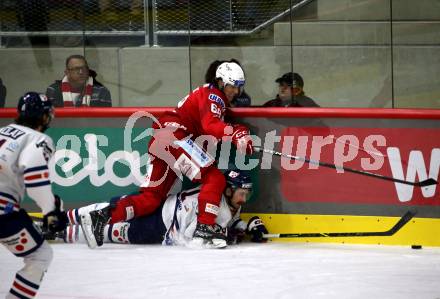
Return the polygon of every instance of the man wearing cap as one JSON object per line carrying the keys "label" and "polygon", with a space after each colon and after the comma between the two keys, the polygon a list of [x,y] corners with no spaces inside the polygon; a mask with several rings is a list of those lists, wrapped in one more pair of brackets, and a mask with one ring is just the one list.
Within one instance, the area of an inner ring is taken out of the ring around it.
{"label": "man wearing cap", "polygon": [[303,78],[297,73],[289,72],[274,81],[279,84],[279,91],[275,99],[273,99],[263,104],[263,107],[320,107],[312,99],[306,96],[303,89],[304,83]]}

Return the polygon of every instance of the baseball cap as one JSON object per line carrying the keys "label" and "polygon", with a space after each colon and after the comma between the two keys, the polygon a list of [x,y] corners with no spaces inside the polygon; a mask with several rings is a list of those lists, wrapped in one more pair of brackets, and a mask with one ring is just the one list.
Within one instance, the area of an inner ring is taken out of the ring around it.
{"label": "baseball cap", "polygon": [[293,87],[302,87],[304,86],[304,82],[303,79],[298,73],[288,72],[283,75],[275,80],[276,83],[285,83]]}

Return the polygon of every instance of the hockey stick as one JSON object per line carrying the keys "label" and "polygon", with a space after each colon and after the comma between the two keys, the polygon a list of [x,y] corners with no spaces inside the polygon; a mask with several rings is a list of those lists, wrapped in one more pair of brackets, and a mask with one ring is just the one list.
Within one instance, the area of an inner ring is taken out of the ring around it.
{"label": "hockey stick", "polygon": [[334,164],[318,161],[308,159],[304,157],[290,155],[259,147],[254,147],[255,152],[262,152],[269,153],[273,155],[279,156],[306,162],[307,163],[321,166],[338,170],[339,169],[349,172],[381,179],[400,183],[420,187],[424,187],[439,184],[435,179],[431,178],[422,181],[416,182],[412,182],[395,178],[373,173],[340,166]]}
{"label": "hockey stick", "polygon": [[416,212],[408,211],[392,228],[386,231],[376,232],[343,232],[321,233],[292,233],[270,234],[263,234],[263,238],[304,238],[327,237],[358,237],[381,236],[392,236],[398,231],[407,223],[412,219]]}

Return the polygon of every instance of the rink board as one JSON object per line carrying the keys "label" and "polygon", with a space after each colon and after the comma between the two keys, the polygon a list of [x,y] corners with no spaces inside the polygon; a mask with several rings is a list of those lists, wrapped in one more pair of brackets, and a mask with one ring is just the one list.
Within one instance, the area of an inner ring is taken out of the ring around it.
{"label": "rink board", "polygon": [[[387,231],[399,221],[400,217],[355,216],[347,215],[300,215],[258,214],[266,225],[269,232],[274,234],[283,233],[323,233],[346,232],[366,232]],[[392,236],[358,237],[327,237],[305,238],[273,238],[272,241],[279,242],[302,242],[364,244],[387,245],[417,245],[437,247],[440,246],[440,219],[432,218],[420,218],[414,217],[405,225]],[[242,219],[247,220],[256,214],[242,213]]]}
{"label": "rink board", "polygon": [[[393,236],[379,237],[280,239],[275,241],[359,243],[370,244],[440,246],[440,186],[431,186],[427,188],[409,187],[378,179],[307,165],[297,166],[296,162],[276,157],[254,154],[251,158],[258,161],[258,167],[252,169],[254,192],[250,202],[245,205],[244,212],[250,215],[262,215],[271,233],[285,233],[383,231],[388,230],[408,210],[417,211],[416,216]],[[272,133],[281,139],[273,149],[282,152],[286,144],[290,154],[309,157],[315,155],[318,149],[317,160],[336,164],[338,159],[345,159],[344,167],[369,171],[389,177],[402,175],[409,180],[421,180],[429,177],[439,180],[440,153],[440,110],[406,109],[371,109],[315,108],[290,109],[276,108],[244,108],[232,109],[230,115],[234,122],[243,123],[251,127],[251,133],[262,141],[259,145],[267,147]],[[146,169],[145,160],[149,136],[142,133],[151,127],[152,121],[133,117],[133,113],[149,113],[157,117],[172,108],[79,108],[75,109],[57,109],[54,123],[47,133],[55,140],[57,162],[53,178],[53,190],[63,198],[66,208],[78,207],[92,203],[108,201],[111,197],[138,191],[139,182],[134,179],[134,172],[142,180]],[[14,109],[2,109],[0,113],[0,126],[12,122],[15,113]],[[370,169],[378,159],[370,154],[375,149],[383,159],[380,169]],[[29,211],[39,211],[34,202],[26,200],[22,206]],[[232,155],[228,163],[237,164],[235,159]],[[136,164],[137,154],[140,158],[140,164]],[[286,169],[284,164],[294,169]]]}
{"label": "rink board", "polygon": [[[257,214],[242,213],[242,220],[247,221],[254,216],[259,216],[263,221],[270,234],[295,233],[323,233],[346,232],[368,232],[387,231],[399,221],[400,217],[383,217],[361,216],[339,215],[303,215]],[[405,225],[392,236],[372,237],[325,237],[303,238],[272,238],[271,241],[278,242],[296,242],[358,244],[391,245],[418,245],[434,247],[440,247],[440,219],[430,218],[420,218],[414,217]],[[42,213],[29,213],[30,216],[36,218],[42,218]]]}

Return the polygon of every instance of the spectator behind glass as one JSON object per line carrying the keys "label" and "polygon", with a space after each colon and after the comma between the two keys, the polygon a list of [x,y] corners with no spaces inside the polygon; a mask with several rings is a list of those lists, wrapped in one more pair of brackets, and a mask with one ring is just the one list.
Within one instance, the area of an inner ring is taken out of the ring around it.
{"label": "spectator behind glass", "polygon": [[289,72],[274,81],[279,84],[279,91],[275,99],[269,101],[264,104],[263,103],[263,107],[320,107],[312,99],[306,96],[303,89],[304,85],[303,78],[297,73]]}
{"label": "spectator behind glass", "polygon": [[80,55],[71,55],[66,60],[66,68],[64,72],[65,75],[62,80],[57,80],[47,88],[46,95],[52,102],[55,107],[68,107],[93,106],[108,107],[112,106],[110,91],[95,79],[97,75],[95,71],[89,69],[88,64],[84,56]]}
{"label": "spectator behind glass", "polygon": [[[216,71],[219,65],[225,62],[232,62],[236,63],[241,66],[241,65],[239,61],[235,59],[230,59],[232,60],[216,60],[211,63],[208,68],[205,74],[205,83],[213,84],[215,83],[217,78],[215,78]],[[231,107],[249,107],[251,104],[251,97],[244,90],[230,102]]]}
{"label": "spectator behind glass", "polygon": [[5,86],[4,86],[1,77],[0,80],[0,108],[3,108],[5,105],[6,95],[7,91]]}

